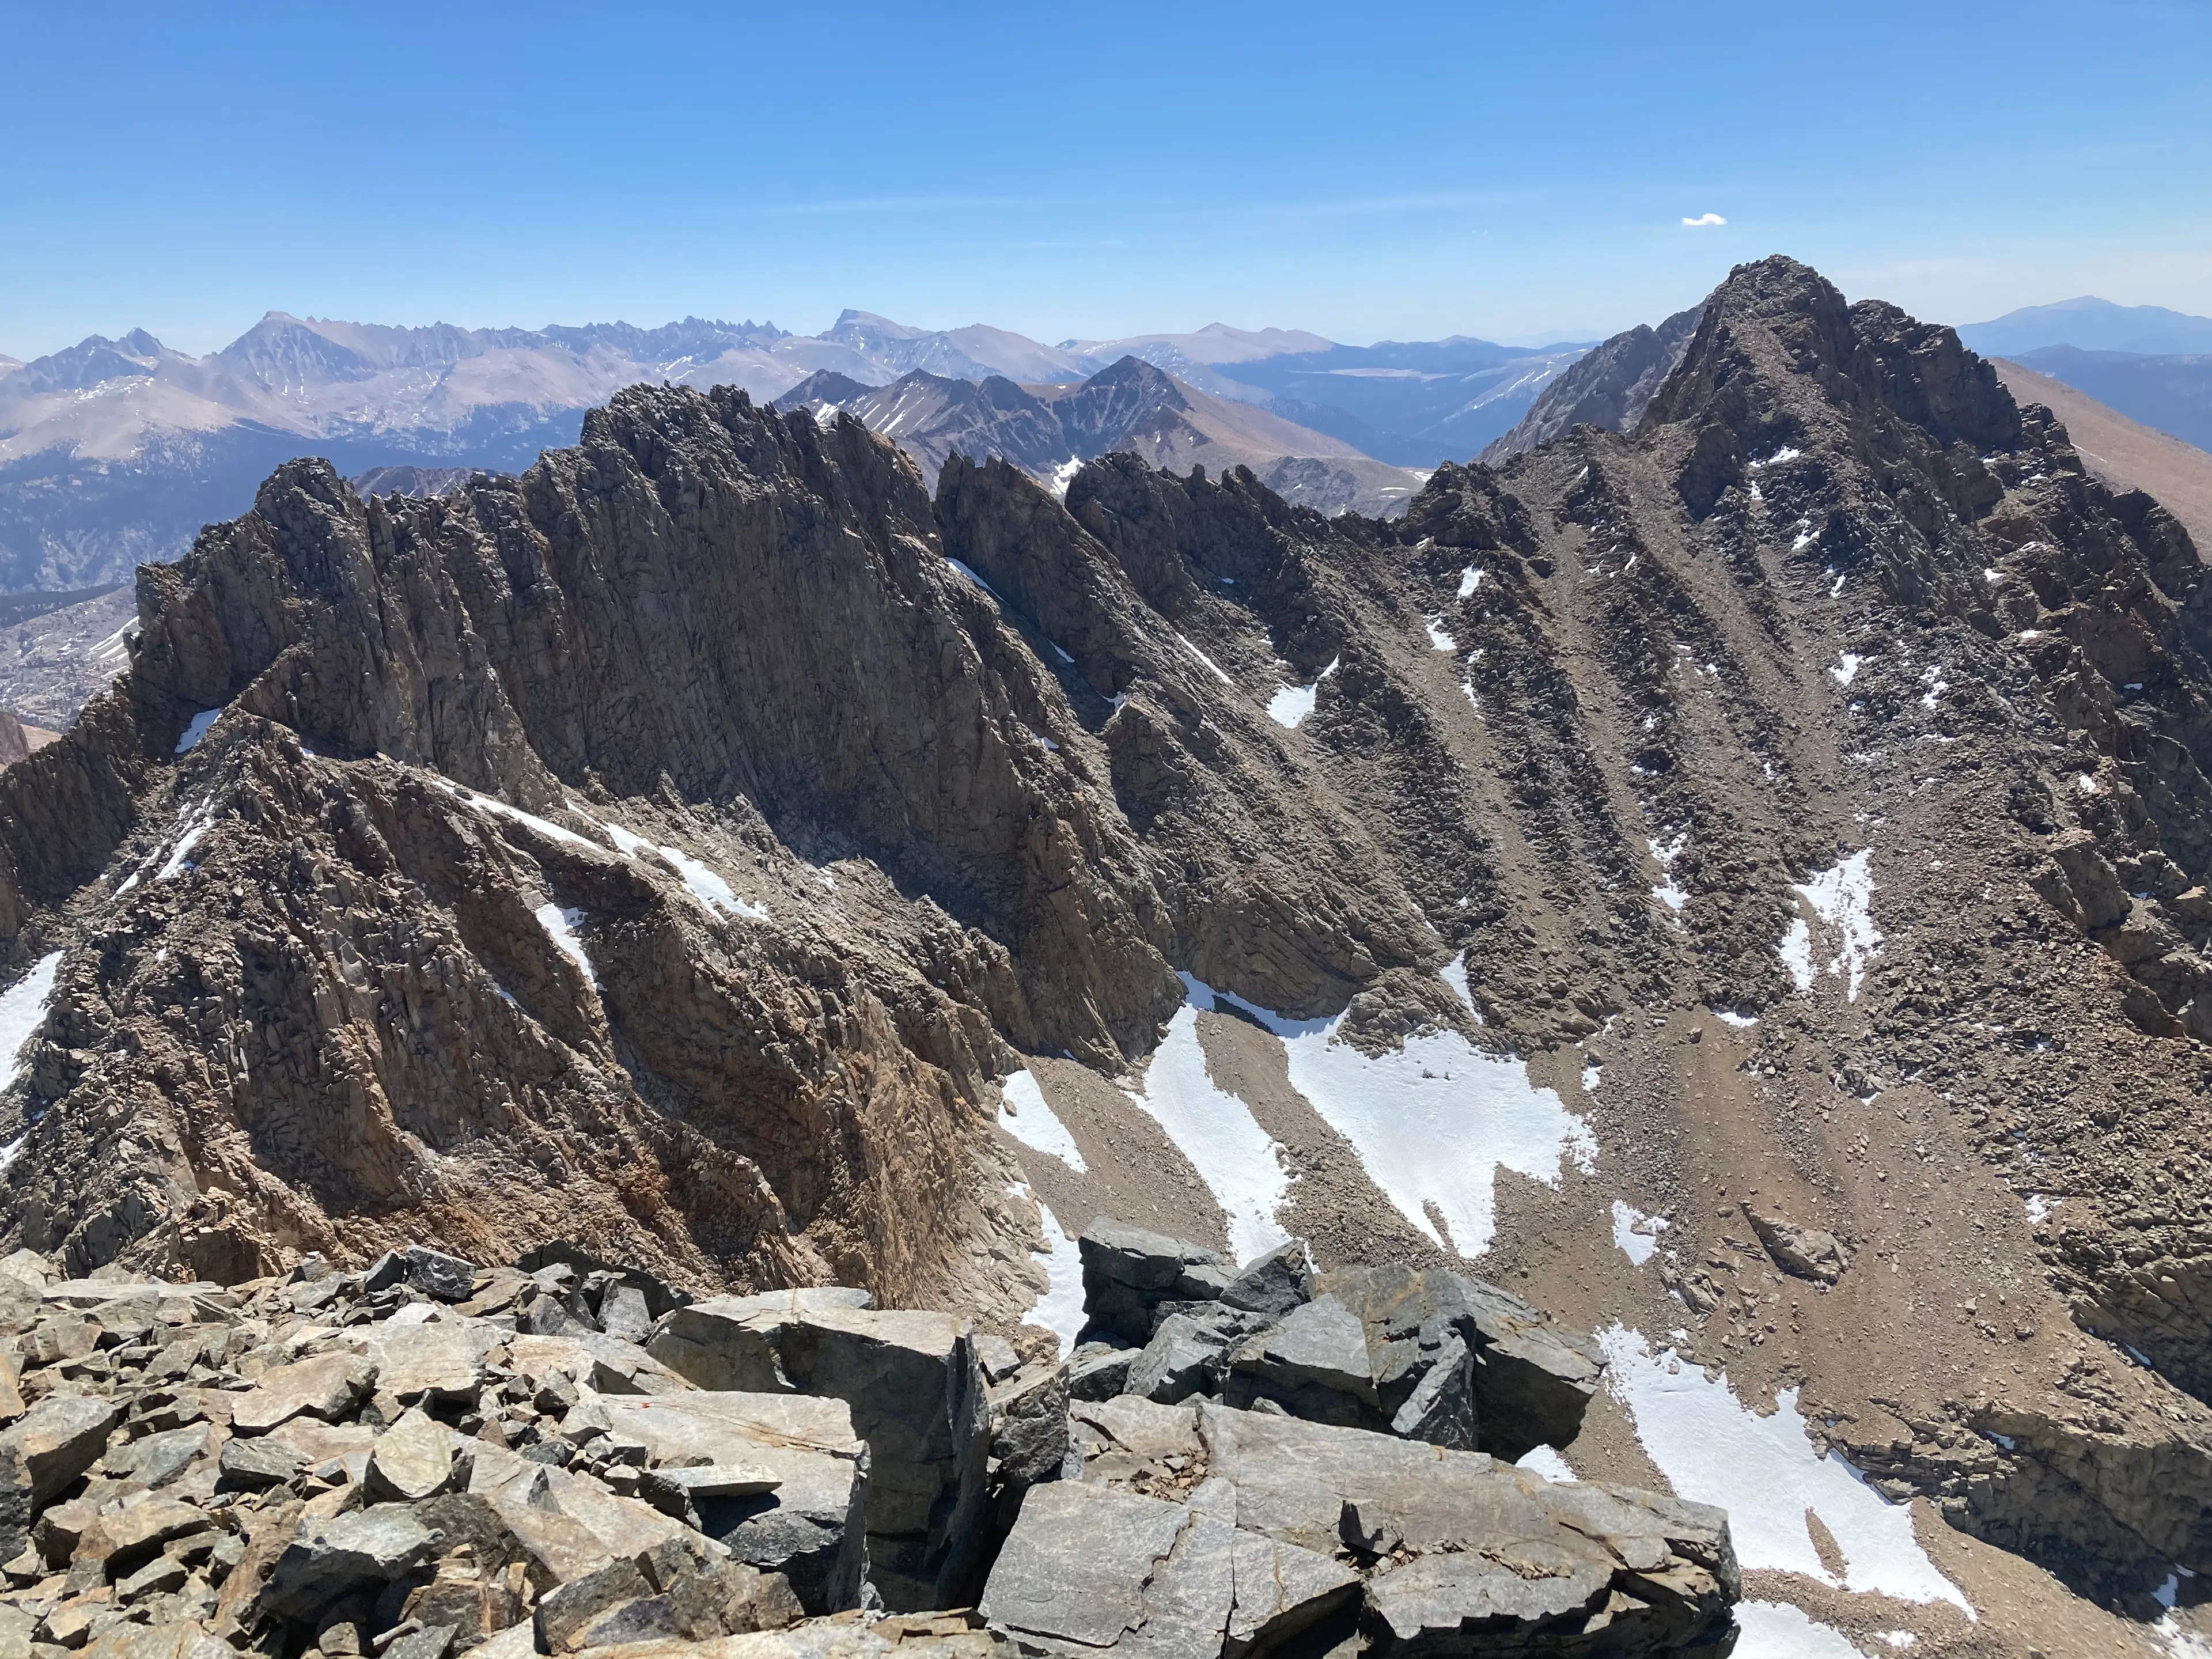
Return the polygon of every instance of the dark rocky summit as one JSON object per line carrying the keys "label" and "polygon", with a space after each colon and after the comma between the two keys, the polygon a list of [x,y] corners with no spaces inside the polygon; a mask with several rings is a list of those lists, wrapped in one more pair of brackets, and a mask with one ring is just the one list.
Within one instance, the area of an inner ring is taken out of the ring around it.
{"label": "dark rocky summit", "polygon": [[[1386,1486],[1415,1456],[1498,1514],[1528,1515],[1487,1457],[1584,1428],[1573,1455],[1653,1482],[1587,1343],[1528,1311],[1660,1346],[1764,1411],[1788,1393],[1808,1434],[1978,1564],[2008,1549],[2142,1623],[2212,1572],[2212,1183],[2204,1102],[2212,1024],[2212,605],[2196,547],[2156,501],[2099,484],[2046,410],[2015,403],[1956,337],[1776,258],[1734,271],[1681,337],[1631,342],[1583,385],[1607,408],[1496,466],[1444,466],[1391,522],[1291,506],[1249,471],[1175,476],[1122,453],[1085,464],[1059,498],[1009,464],[948,455],[937,484],[857,421],[759,409],[740,392],[633,388],[523,475],[364,501],[326,465],[290,464],[179,563],[142,571],[129,667],[64,738],[0,770],[1,1220],[70,1282],[323,1283],[444,1308],[461,1269],[574,1239],[514,1314],[535,1341],[583,1343],[597,1393],[786,1394],[793,1504],[762,1503],[764,1459],[708,1448],[621,1459],[623,1497],[725,1548],[737,1537],[805,1607],[850,1591],[862,1547],[885,1601],[935,1604],[1015,1514],[1006,1492],[1066,1485],[1054,1411],[1165,1472],[1104,1488],[1095,1529],[1133,1550],[1173,1522],[1174,1600],[1139,1601],[1125,1629],[1201,1613],[1255,1644],[1352,1599],[1408,1643],[1512,1587],[1443,1582],[1455,1521],[1337,1504],[1341,1559],[1196,1481],[1243,1423],[1329,1456],[1352,1434]],[[297,1408],[239,1443],[374,1409],[393,1449],[356,1484],[450,1539],[471,1523],[416,1515],[438,1437],[384,1412],[379,1334],[264,1358]],[[1312,1255],[1232,1266],[1227,1205],[1164,1125],[1165,1031],[1213,1093],[1249,1109],[1278,1223]],[[973,1316],[975,1344],[1030,1340],[1048,1252],[1114,1217],[1187,1237],[1097,1257],[1098,1347],[1002,1376],[928,1307]],[[1727,1577],[1700,1525],[1622,1497],[1600,1527],[1681,1591],[1637,1616],[1647,1645],[1674,1640]],[[1424,1152],[1455,1155],[1521,1107],[1574,1128],[1576,1155],[1499,1157],[1458,1211],[1409,1192]],[[1348,1056],[1510,1092],[1441,1131],[1328,1093]],[[335,1504],[307,1560],[414,1572],[422,1538]],[[54,1513],[43,1482],[115,1427],[62,1415],[27,1433],[14,1526]],[[41,1316],[18,1356],[33,1370],[140,1345]],[[1066,1119],[1069,1158],[997,1127],[1018,1073]],[[927,1423],[871,1423],[852,1377],[940,1388]],[[622,1445],[714,1441],[696,1407],[591,1426]],[[1558,1583],[1513,1608],[1538,1618],[1615,1569],[1563,1544]],[[878,1353],[836,1284],[918,1323]],[[241,1491],[293,1480],[280,1452],[224,1447]],[[641,1543],[615,1575],[632,1601],[672,1593]],[[1090,1638],[1049,1628],[1030,1598],[1000,1622],[1042,1650]],[[1239,1561],[1308,1589],[1284,1607],[1238,1591]],[[143,1538],[123,1549],[153,1594],[179,1570]],[[865,1444],[899,1504],[855,1510]],[[215,1290],[155,1295],[201,1327]],[[301,1468],[343,1457],[302,1429]]]}

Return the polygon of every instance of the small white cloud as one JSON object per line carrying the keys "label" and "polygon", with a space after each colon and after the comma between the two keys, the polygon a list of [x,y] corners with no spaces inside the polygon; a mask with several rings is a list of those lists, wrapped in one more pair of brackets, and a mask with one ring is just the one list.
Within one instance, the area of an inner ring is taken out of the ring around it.
{"label": "small white cloud", "polygon": [[1680,222],[1685,227],[1693,228],[1726,225],[1728,222],[1723,216],[1717,213],[1708,212],[1695,217],[1683,217]]}

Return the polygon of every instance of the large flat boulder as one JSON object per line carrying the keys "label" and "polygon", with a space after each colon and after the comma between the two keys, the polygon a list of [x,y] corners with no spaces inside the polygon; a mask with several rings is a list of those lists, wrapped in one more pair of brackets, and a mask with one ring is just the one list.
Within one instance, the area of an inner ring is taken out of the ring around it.
{"label": "large flat boulder", "polygon": [[106,1452],[109,1433],[124,1419],[123,1407],[109,1400],[71,1395],[50,1395],[0,1435],[0,1543],[11,1560],[23,1550],[40,1510],[93,1467]]}
{"label": "large flat boulder", "polygon": [[993,1629],[1006,1634],[1025,1650],[1051,1653],[1102,1652],[1171,1659],[1201,1659],[1264,1649],[1346,1605],[1358,1594],[1359,1575],[1329,1557],[1239,1531],[1226,1521],[1184,1505],[1082,1483],[1062,1482],[1032,1488],[991,1573],[979,1609]]}
{"label": "large flat boulder", "polygon": [[964,1600],[978,1559],[990,1433],[986,1383],[966,1322],[943,1313],[861,1309],[824,1297],[787,1292],[768,1297],[716,1298],[676,1310],[662,1321],[647,1350],[653,1358],[702,1389],[756,1393],[800,1393],[846,1402],[854,1431],[871,1449],[866,1517],[870,1577],[886,1607],[898,1612],[945,1606]]}
{"label": "large flat boulder", "polygon": [[786,1575],[809,1613],[826,1613],[860,1605],[867,1551],[866,1518],[870,1488],[871,1449],[855,1433],[851,1408],[841,1401],[798,1395],[696,1390],[668,1396],[608,1396],[593,1402],[614,1433],[643,1444],[649,1468],[669,1470],[742,1466],[775,1481],[764,1490],[692,1490],[686,1494],[701,1531],[726,1546],[740,1562]]}
{"label": "large flat boulder", "polygon": [[1319,1553],[1347,1548],[1366,1575],[1363,1624],[1377,1650],[1447,1653],[1521,1650],[1515,1645],[1625,1654],[1670,1653],[1723,1629],[1742,1588],[1724,1511],[1656,1495],[1592,1485],[1555,1484],[1487,1455],[1201,1402],[1196,1418],[1206,1454],[1204,1504],[1242,1529]]}

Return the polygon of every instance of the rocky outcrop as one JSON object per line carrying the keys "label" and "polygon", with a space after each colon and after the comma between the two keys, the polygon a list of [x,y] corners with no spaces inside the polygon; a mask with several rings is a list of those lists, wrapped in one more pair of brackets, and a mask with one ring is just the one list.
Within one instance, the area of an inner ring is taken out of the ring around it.
{"label": "rocky outcrop", "polygon": [[[283,1277],[235,1285],[60,1279],[28,1251],[0,1264],[12,1322],[3,1338],[27,1363],[0,1437],[0,1522],[8,1531],[0,1626],[27,1641],[112,1654],[146,1641],[265,1654],[532,1655],[691,1653],[738,1635],[768,1655],[1007,1654],[1081,1645],[1196,1656],[1273,1654],[1316,1630],[1366,1626],[1370,1652],[1415,1650],[1469,1630],[1553,1648],[1606,1631],[1610,1653],[1662,1653],[1724,1634],[1737,1585],[1724,1522],[1693,1505],[1545,1481],[1483,1458],[1221,1409],[1109,1402],[1138,1456],[1085,1455],[1052,1367],[1019,1364],[987,1405],[973,1327],[949,1314],[878,1310],[850,1287],[691,1302],[645,1270],[605,1265],[579,1273],[565,1245],[489,1271],[418,1246],[348,1274],[317,1260]],[[641,1347],[601,1329],[632,1298],[664,1306]],[[1004,1525],[982,1524],[985,1479],[1000,1495]],[[1058,1441],[1041,1461],[1012,1449]]]}
{"label": "rocky outcrop", "polygon": [[1590,424],[1607,432],[1632,430],[1681,359],[1705,308],[1698,305],[1668,317],[1656,329],[1643,325],[1609,337],[1567,368],[1540,393],[1513,429],[1490,443],[1479,459],[1495,466],[1562,435],[1578,424]]}

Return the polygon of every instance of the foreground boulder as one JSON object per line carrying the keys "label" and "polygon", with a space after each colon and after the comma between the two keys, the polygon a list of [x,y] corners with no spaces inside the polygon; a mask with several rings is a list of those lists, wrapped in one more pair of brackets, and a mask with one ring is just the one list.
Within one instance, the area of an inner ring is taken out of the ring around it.
{"label": "foreground boulder", "polygon": [[1237,1271],[1205,1248],[1100,1219],[1082,1237],[1088,1340],[1070,1365],[1068,1394],[1079,1401],[1124,1394],[1164,1404],[1206,1395],[1242,1407],[1274,1408],[1306,1420],[1372,1431],[1516,1461],[1538,1445],[1564,1446],[1574,1439],[1603,1373],[1603,1358],[1589,1338],[1566,1331],[1510,1293],[1462,1273],[1391,1264],[1316,1274],[1297,1240]]}
{"label": "foreground boulder", "polygon": [[798,1291],[707,1300],[670,1313],[646,1346],[672,1371],[704,1388],[776,1394],[800,1393],[842,1401],[850,1408],[852,1431],[868,1446],[867,1547],[870,1580],[885,1606],[897,1611],[940,1607],[958,1600],[976,1567],[991,1436],[984,1378],[971,1336],[963,1321],[942,1313],[878,1310],[853,1304],[854,1292]]}
{"label": "foreground boulder", "polygon": [[1032,1490],[992,1573],[980,1609],[1024,1651],[1243,1656],[1267,1652],[1301,1632],[1333,1632],[1312,1649],[1357,1638],[1369,1654],[1554,1653],[1672,1654],[1725,1641],[1741,1583],[1724,1514],[1714,1509],[1620,1488],[1552,1483],[1488,1456],[1200,1401],[1172,1407],[1126,1399],[1079,1408],[1082,1479]]}

